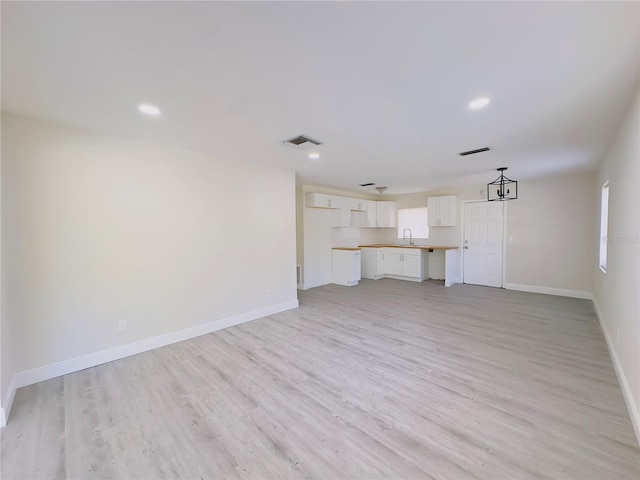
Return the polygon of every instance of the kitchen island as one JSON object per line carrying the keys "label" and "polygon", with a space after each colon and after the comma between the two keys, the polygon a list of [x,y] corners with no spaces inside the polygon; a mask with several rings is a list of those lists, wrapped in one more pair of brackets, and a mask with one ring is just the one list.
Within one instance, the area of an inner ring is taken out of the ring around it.
{"label": "kitchen island", "polygon": [[429,254],[438,251],[444,251],[444,278],[445,286],[448,287],[456,283],[456,254],[457,246],[406,245],[380,244],[358,245],[362,250],[362,278],[376,279],[383,278],[392,278],[409,281],[421,282],[429,278]]}

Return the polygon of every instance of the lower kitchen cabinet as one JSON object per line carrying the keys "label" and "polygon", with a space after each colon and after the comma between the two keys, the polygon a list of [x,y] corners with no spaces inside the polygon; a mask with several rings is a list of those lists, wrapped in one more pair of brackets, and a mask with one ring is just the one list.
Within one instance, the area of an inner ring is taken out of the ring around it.
{"label": "lower kitchen cabinet", "polygon": [[388,248],[384,248],[385,270],[385,275],[403,277],[417,281],[422,281],[427,278],[425,265],[426,261],[426,255],[422,250],[418,249]]}
{"label": "lower kitchen cabinet", "polygon": [[361,250],[362,260],[362,267],[361,274],[362,278],[373,279],[378,279],[384,276],[384,248],[364,248]]}
{"label": "lower kitchen cabinet", "polygon": [[397,252],[389,251],[391,249],[385,249],[384,256],[384,271],[385,275],[403,275],[403,271],[402,254]]}
{"label": "lower kitchen cabinet", "polygon": [[418,251],[416,255],[412,253],[410,254],[403,254],[402,265],[402,275],[408,277],[413,277],[420,278],[422,275],[422,270],[421,266],[422,252]]}
{"label": "lower kitchen cabinet", "polygon": [[[457,247],[434,246],[406,247],[396,247],[381,245],[362,245],[362,278],[374,279],[391,278],[417,282],[421,282],[429,278],[444,279],[445,287],[448,287],[456,283],[456,269]],[[430,258],[434,251],[443,252],[437,254],[436,259],[443,257],[444,264],[441,274],[437,273],[435,277],[430,277]]]}
{"label": "lower kitchen cabinet", "polygon": [[358,249],[338,248],[334,248],[332,252],[332,283],[347,286],[353,286],[358,284],[361,277],[361,251]]}

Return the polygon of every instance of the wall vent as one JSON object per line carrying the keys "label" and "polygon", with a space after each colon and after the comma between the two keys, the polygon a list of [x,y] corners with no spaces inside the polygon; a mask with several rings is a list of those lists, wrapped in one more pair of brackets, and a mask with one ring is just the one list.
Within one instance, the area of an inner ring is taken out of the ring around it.
{"label": "wall vent", "polygon": [[305,149],[312,148],[321,145],[323,143],[304,135],[299,135],[284,141],[283,144],[288,145],[294,148],[299,149]]}
{"label": "wall vent", "polygon": [[458,154],[461,156],[471,155],[483,152],[489,151],[490,149],[490,147],[484,147],[478,149],[461,152]]}

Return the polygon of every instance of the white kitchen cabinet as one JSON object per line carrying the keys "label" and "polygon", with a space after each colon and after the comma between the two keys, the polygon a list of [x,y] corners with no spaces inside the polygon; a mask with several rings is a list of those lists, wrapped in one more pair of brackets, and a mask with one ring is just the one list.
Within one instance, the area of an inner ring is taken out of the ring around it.
{"label": "white kitchen cabinet", "polygon": [[361,251],[356,249],[338,249],[334,248],[332,252],[332,283],[347,286],[353,286],[358,284],[361,277]]}
{"label": "white kitchen cabinet", "polygon": [[384,260],[385,258],[384,253],[384,249],[382,248],[377,248],[377,252],[376,274],[374,279],[376,279],[384,277]]}
{"label": "white kitchen cabinet", "polygon": [[[318,193],[306,193],[306,199],[305,206],[311,208],[319,208],[340,210],[340,213],[336,215],[336,223],[332,226],[341,227],[396,227],[396,206],[394,201],[374,201],[350,198]],[[355,217],[351,214],[355,211]]]}
{"label": "white kitchen cabinet", "polygon": [[383,248],[384,256],[384,276],[388,276],[415,281],[423,281],[428,277],[427,262],[427,253],[419,249],[387,248]]}
{"label": "white kitchen cabinet", "polygon": [[[348,227],[352,226],[351,223],[351,213],[352,213],[349,207],[348,203],[345,208],[345,206],[339,209],[340,214],[339,219],[339,224],[335,226],[342,227]],[[344,201],[343,204],[344,206]]]}
{"label": "white kitchen cabinet", "polygon": [[337,209],[341,208],[341,197],[331,195],[316,193],[306,193],[306,207],[317,208],[322,208]]}
{"label": "white kitchen cabinet", "polygon": [[396,227],[396,203],[392,201],[377,201],[376,204],[376,227]]}
{"label": "white kitchen cabinet", "polygon": [[421,278],[421,255],[419,250],[416,254],[403,254],[403,259],[402,271],[403,276],[410,277]]}
{"label": "white kitchen cabinet", "polygon": [[369,202],[368,200],[356,199],[349,199],[350,201],[351,206],[351,210],[358,211],[367,211]]}
{"label": "white kitchen cabinet", "polygon": [[428,222],[430,227],[445,226],[456,226],[457,208],[457,201],[456,196],[452,195],[447,196],[429,197],[427,201],[428,213]]}
{"label": "white kitchen cabinet", "polygon": [[383,248],[362,248],[361,253],[362,265],[361,274],[362,278],[373,279],[378,279],[384,277],[384,257]]}
{"label": "white kitchen cabinet", "polygon": [[377,225],[377,201],[368,201],[367,210],[367,227],[376,227]]}
{"label": "white kitchen cabinet", "polygon": [[396,249],[385,249],[384,254],[384,269],[385,275],[394,275],[401,276],[403,275],[403,271],[402,254],[394,251]]}

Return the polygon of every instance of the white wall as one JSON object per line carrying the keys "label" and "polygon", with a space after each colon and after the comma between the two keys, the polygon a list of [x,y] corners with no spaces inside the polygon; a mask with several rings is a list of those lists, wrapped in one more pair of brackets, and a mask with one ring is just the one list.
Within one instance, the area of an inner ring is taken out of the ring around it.
{"label": "white wall", "polygon": [[[251,312],[262,312],[296,305],[295,172],[253,164],[225,161],[203,154],[90,132],[71,127],[3,114],[2,141],[2,399],[6,402],[12,377],[18,373]],[[118,332],[118,320],[128,321],[128,331]]]}
{"label": "white wall", "polygon": [[[628,405],[639,442],[640,435],[640,226],[640,94],[639,90],[614,141],[609,149],[598,173],[598,181],[593,193],[598,196],[597,209],[599,213],[600,190],[605,181],[609,181],[608,261],[606,273],[601,272],[598,266],[598,258],[595,254],[590,260],[590,267],[595,274],[595,304]],[[599,238],[599,222],[592,235]]]}
{"label": "white wall", "polygon": [[593,293],[593,270],[591,261],[596,253],[597,244],[593,234],[597,219],[597,200],[593,190],[596,180],[594,173],[549,177],[519,184],[519,196],[518,200],[507,202],[507,235],[514,239],[506,242],[506,262],[505,283],[510,284],[541,287],[545,289],[562,290],[581,293],[588,297]]}

